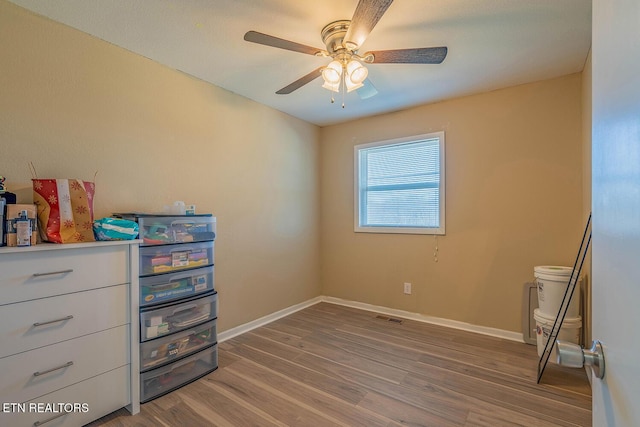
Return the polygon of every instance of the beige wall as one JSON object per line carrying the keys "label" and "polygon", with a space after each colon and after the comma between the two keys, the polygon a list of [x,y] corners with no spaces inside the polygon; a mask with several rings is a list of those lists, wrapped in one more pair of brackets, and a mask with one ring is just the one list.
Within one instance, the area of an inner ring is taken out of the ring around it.
{"label": "beige wall", "polygon": [[[321,129],[322,287],[325,295],[512,331],[521,331],[521,303],[523,283],[532,280],[534,265],[572,265],[582,232],[581,74],[456,99]],[[361,143],[431,132],[445,130],[446,137],[446,236],[438,237],[439,262],[433,262],[435,241],[433,236],[353,233],[353,146]],[[403,282],[413,283],[413,295],[403,295]]]}
{"label": "beige wall", "polygon": [[119,211],[156,211],[178,199],[197,206],[199,212],[212,212],[217,216],[219,236],[216,245],[216,284],[220,294],[220,331],[320,295],[319,270],[318,128],[69,28],[34,15],[4,0],[0,0],[0,172],[8,178],[9,189],[18,193],[20,202],[32,202],[28,162],[34,162],[39,177],[92,179],[98,170],[95,206],[97,218]]}

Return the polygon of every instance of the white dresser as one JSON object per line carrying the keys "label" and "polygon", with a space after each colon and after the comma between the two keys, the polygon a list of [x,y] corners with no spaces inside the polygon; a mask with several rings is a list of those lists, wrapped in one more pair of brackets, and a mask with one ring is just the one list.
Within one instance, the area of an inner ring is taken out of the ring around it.
{"label": "white dresser", "polygon": [[138,309],[138,241],[62,244],[44,244],[26,248],[0,248],[0,426],[80,426],[123,407],[136,414],[139,410]]}

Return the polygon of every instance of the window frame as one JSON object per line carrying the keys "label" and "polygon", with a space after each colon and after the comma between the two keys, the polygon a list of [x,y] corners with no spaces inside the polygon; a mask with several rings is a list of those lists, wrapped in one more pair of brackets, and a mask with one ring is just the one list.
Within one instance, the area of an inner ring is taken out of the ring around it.
{"label": "window frame", "polygon": [[[375,233],[412,234],[435,235],[445,235],[445,177],[446,173],[445,150],[445,135],[444,131],[440,131],[430,133],[392,139],[361,144],[354,146],[354,232]],[[388,146],[405,144],[438,138],[440,160],[439,201],[439,227],[408,227],[394,226],[390,227],[386,226],[360,226],[360,220],[361,199],[360,192],[360,150],[365,149],[382,146]]]}

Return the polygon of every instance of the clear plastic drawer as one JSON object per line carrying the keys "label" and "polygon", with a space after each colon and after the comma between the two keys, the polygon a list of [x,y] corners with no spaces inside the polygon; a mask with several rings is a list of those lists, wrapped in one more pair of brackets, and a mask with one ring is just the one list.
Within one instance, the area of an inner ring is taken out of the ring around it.
{"label": "clear plastic drawer", "polygon": [[198,325],[217,318],[217,292],[209,295],[196,297],[172,304],[167,304],[150,308],[142,309],[140,313],[140,341],[142,342],[191,328]]}
{"label": "clear plastic drawer", "polygon": [[142,373],[140,383],[141,391],[140,395],[142,404],[146,402],[176,389],[197,379],[209,373],[217,368],[218,364],[217,344],[191,356],[176,361],[168,365]]}
{"label": "clear plastic drawer", "polygon": [[145,306],[158,304],[203,293],[214,289],[214,267],[210,266],[193,270],[162,274],[154,276],[148,276],[140,279],[140,306]]}
{"label": "clear plastic drawer", "polygon": [[159,215],[157,216],[137,216],[138,221],[140,237],[143,241],[142,246],[175,243],[186,243],[215,240],[216,218],[210,215],[167,216]]}
{"label": "clear plastic drawer", "polygon": [[163,365],[174,360],[178,359],[196,352],[204,348],[216,343],[216,319],[190,329],[153,340],[145,342],[140,345],[140,367],[141,371],[146,371]]}
{"label": "clear plastic drawer", "polygon": [[150,275],[206,266],[213,265],[214,257],[213,241],[199,243],[156,246],[148,246],[140,248],[140,275]]}

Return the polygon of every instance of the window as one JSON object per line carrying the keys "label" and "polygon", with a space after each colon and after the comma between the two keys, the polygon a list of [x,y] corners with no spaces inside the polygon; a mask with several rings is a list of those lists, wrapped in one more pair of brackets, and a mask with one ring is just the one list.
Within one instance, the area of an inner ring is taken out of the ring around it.
{"label": "window", "polygon": [[445,234],[444,187],[445,168],[444,153],[444,131],[429,134],[359,145],[354,147],[355,179],[355,232],[430,234]]}

